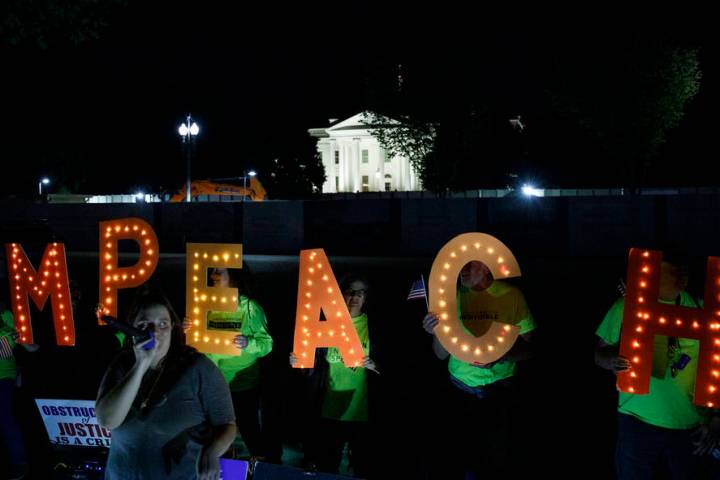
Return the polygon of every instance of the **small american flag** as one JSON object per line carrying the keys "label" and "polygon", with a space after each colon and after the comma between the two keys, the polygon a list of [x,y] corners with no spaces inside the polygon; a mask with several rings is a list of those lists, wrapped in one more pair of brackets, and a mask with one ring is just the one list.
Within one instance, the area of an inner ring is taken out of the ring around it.
{"label": "small american flag", "polygon": [[420,279],[415,281],[412,285],[410,292],[407,298],[407,300],[422,298],[424,298],[427,305],[427,298],[425,285],[423,276],[421,275]]}
{"label": "small american flag", "polygon": [[2,336],[4,337],[0,337],[0,359],[7,360],[13,358],[13,352],[9,342],[7,336]]}

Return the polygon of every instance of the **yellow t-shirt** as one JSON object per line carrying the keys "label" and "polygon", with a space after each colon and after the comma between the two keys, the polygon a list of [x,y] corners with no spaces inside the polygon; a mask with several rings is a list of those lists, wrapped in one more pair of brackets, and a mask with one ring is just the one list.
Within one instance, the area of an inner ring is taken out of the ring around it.
{"label": "yellow t-shirt", "polygon": [[257,359],[266,355],[272,350],[273,341],[267,329],[267,320],[263,309],[258,303],[244,296],[240,296],[237,310],[233,312],[208,312],[208,328],[218,330],[233,331],[248,338],[248,346],[237,355],[211,354],[206,354],[211,361],[219,368],[229,385],[231,391],[244,391],[255,387],[259,384],[260,376],[260,371]]}
{"label": "yellow t-shirt", "polygon": [[[518,326],[522,335],[535,329],[535,322],[528,308],[523,295],[519,289],[505,282],[496,280],[485,290],[480,292],[464,287],[459,287],[457,297],[458,315],[465,329],[470,333],[478,337],[487,332],[493,321]],[[451,356],[449,362],[449,370],[451,375],[471,387],[488,385],[502,379],[510,377],[515,373],[516,363],[508,361],[499,361],[489,368],[480,368]]]}
{"label": "yellow t-shirt", "polygon": [[[344,421],[368,421],[368,398],[367,373],[365,368],[346,368],[339,351],[335,348],[329,348],[326,355],[326,359],[329,365],[328,380],[322,406],[321,416],[325,418]],[[368,323],[366,313],[352,319],[355,328],[358,334],[362,347],[364,356],[370,356]]]}
{"label": "yellow t-shirt", "polygon": [[[619,393],[618,411],[635,417],[648,424],[671,429],[688,429],[699,425],[704,419],[700,410],[693,404],[695,381],[699,351],[699,342],[695,340],[679,338],[679,347],[665,367],[664,378],[651,377],[649,394],[637,395],[623,392]],[[617,345],[620,340],[624,308],[624,299],[618,299],[607,313],[595,334],[609,345]],[[654,339],[654,366],[658,358],[667,359],[667,337],[657,335]],[[671,365],[685,352],[691,359],[687,366],[673,378],[671,372]],[[680,306],[697,308],[699,307],[688,293],[680,292]]]}

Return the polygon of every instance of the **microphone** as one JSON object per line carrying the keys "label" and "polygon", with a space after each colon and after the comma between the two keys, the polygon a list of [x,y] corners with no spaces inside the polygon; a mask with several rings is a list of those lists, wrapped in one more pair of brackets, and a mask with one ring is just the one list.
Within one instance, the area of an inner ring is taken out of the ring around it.
{"label": "microphone", "polygon": [[100,315],[100,319],[112,327],[132,337],[134,343],[136,344],[141,343],[147,340],[153,339],[142,347],[145,350],[149,350],[155,347],[154,331],[150,328],[143,330],[137,328],[124,322],[119,321],[111,316],[105,315]]}

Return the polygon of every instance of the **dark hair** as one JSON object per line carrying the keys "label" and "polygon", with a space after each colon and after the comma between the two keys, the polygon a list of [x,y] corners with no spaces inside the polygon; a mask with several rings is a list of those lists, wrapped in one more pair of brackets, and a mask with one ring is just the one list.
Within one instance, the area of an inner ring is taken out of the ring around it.
{"label": "dark hair", "polygon": [[366,278],[362,275],[354,272],[350,272],[342,276],[339,282],[339,286],[341,293],[349,289],[352,284],[356,282],[362,282],[365,286],[366,293],[362,308],[362,312],[366,312],[368,304],[370,287],[369,289],[369,283]]}
{"label": "dark hair", "polygon": [[[241,268],[227,268],[229,282],[229,286],[238,289],[238,294],[247,298],[255,300],[254,277],[251,270],[244,261]],[[216,267],[220,269],[225,267]]]}
{"label": "dark hair", "polygon": [[244,261],[241,269],[229,269],[229,273],[231,285],[238,289],[238,293],[251,299],[255,299],[255,287],[254,276],[251,270]]}
{"label": "dark hair", "polygon": [[661,247],[662,255],[662,260],[675,266],[678,267],[687,269],[691,263],[689,255],[682,249],[678,245],[672,244]]}

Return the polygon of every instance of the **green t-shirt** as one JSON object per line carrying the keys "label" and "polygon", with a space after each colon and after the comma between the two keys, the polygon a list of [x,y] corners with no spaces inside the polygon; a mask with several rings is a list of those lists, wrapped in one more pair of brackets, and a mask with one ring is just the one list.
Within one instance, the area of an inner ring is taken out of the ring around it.
{"label": "green t-shirt", "polygon": [[[329,366],[328,380],[322,406],[321,416],[324,418],[343,421],[368,421],[368,390],[366,368],[349,368],[344,365],[340,352],[335,348],[329,348],[326,355],[326,359]],[[370,356],[368,323],[367,314],[362,315],[352,318],[353,324],[358,334],[361,343],[364,356]]]}
{"label": "green t-shirt", "polygon": [[[665,371],[662,379],[651,375],[649,394],[639,395],[623,392],[619,393],[618,411],[635,417],[648,424],[671,429],[688,429],[696,426],[702,422],[704,417],[700,410],[693,403],[693,399],[699,349],[699,342],[695,340],[679,338],[679,347],[669,362],[661,362],[667,358],[667,336],[654,336],[654,366],[660,360]],[[595,334],[609,345],[616,345],[620,340],[624,306],[624,299],[618,299],[607,313]],[[672,378],[670,366],[683,352],[692,358],[685,368],[678,372],[676,378]],[[688,293],[682,292],[680,296],[680,305],[686,307],[699,307]],[[660,302],[669,304],[673,302]]]}
{"label": "green t-shirt", "polygon": [[241,335],[248,337],[248,346],[242,350],[238,350],[240,355],[206,354],[211,361],[219,368],[229,385],[231,391],[244,391],[255,387],[259,384],[260,372],[257,359],[266,355],[272,350],[273,341],[267,330],[267,320],[263,310],[258,303],[244,296],[240,296],[236,312],[209,312],[208,317],[208,330],[234,331]]}
{"label": "green t-shirt", "polygon": [[16,344],[13,338],[14,329],[12,312],[6,310],[0,313],[1,320],[0,323],[0,342],[4,343],[0,347],[0,379],[4,379],[8,378],[15,379],[16,375],[16,362],[12,350]]}
{"label": "green t-shirt", "polygon": [[[505,282],[496,280],[485,290],[480,292],[464,287],[459,287],[457,297],[458,315],[466,331],[478,337],[487,332],[493,321],[518,326],[521,334],[525,334],[535,329],[535,322],[528,308],[523,295],[519,289]],[[510,361],[499,361],[489,368],[481,368],[460,360],[451,355],[449,362],[449,371],[452,376],[471,387],[487,385],[514,375],[517,363]]]}

